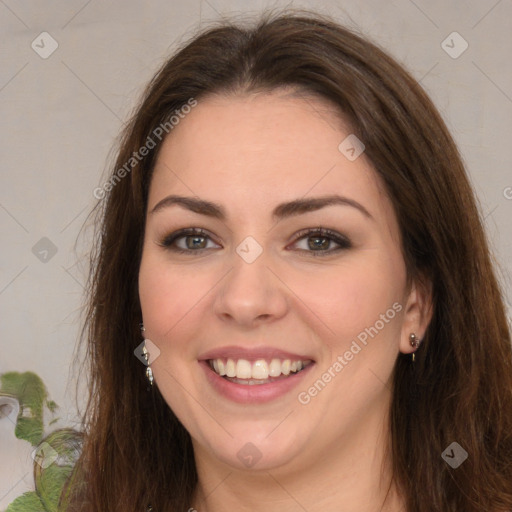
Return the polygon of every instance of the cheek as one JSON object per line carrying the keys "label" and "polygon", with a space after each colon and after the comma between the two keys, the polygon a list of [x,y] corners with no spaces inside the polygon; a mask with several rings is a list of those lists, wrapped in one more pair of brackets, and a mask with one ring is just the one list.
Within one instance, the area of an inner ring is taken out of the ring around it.
{"label": "cheek", "polygon": [[139,295],[146,333],[149,338],[153,337],[155,342],[162,339],[167,331],[173,327],[184,314],[193,288],[188,286],[184,286],[184,281],[179,272],[171,272],[166,264],[148,250],[143,254],[139,274]]}
{"label": "cheek", "polygon": [[304,303],[322,320],[332,336],[328,336],[330,346],[341,349],[359,335],[376,324],[380,336],[387,336],[398,341],[395,334],[399,332],[399,314],[403,306],[403,293],[405,285],[405,268],[400,257],[382,257],[382,250],[369,250],[346,259],[343,264],[322,273],[317,274],[314,279],[297,276],[299,296],[305,297]]}
{"label": "cheek", "polygon": [[139,272],[139,296],[147,337],[162,347],[171,339],[180,340],[184,329],[188,331],[193,327],[201,325],[200,311],[202,306],[208,299],[208,294],[214,287],[219,276],[209,271],[202,270],[195,266],[184,265],[179,268],[170,264],[166,257],[156,251],[148,250],[143,255]]}

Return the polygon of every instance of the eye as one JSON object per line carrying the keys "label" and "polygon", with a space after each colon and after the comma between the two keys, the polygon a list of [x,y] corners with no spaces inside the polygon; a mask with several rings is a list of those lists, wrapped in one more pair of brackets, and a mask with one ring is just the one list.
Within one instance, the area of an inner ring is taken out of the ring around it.
{"label": "eye", "polygon": [[331,230],[319,227],[319,228],[303,230],[296,235],[297,236],[296,240],[292,245],[296,246],[301,251],[308,252],[315,256],[322,256],[332,254],[352,247],[350,240],[345,236]]}
{"label": "eye", "polygon": [[210,237],[208,233],[202,229],[198,228],[185,228],[170,234],[163,239],[160,243],[160,245],[172,251],[184,253],[200,252],[203,250],[215,248],[219,246]]}
{"label": "eye", "polygon": [[[353,247],[349,239],[343,235],[334,231],[320,227],[312,229],[305,229],[296,234],[295,242],[291,245],[300,251],[309,253],[314,256],[322,256],[331,254]],[[204,230],[200,228],[186,228],[177,231],[166,236],[160,243],[161,246],[171,251],[190,254],[194,252],[198,253],[208,249],[219,248],[219,244],[213,241],[210,235]]]}

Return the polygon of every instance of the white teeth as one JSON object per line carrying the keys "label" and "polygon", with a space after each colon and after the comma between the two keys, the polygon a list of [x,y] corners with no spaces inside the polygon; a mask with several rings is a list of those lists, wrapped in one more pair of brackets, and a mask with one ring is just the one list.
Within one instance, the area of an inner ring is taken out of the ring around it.
{"label": "white teeth", "polygon": [[252,375],[252,370],[251,363],[248,361],[243,359],[239,359],[237,362],[236,367],[236,377],[240,379],[250,379]]}
{"label": "white teeth", "polygon": [[261,380],[262,379],[267,379],[269,375],[269,368],[267,362],[264,360],[257,360],[252,366],[252,378],[255,379]]}
{"label": "white teeth", "polygon": [[[218,359],[217,361],[216,359],[218,366],[218,371],[216,370],[218,374],[222,376],[226,375],[226,370],[224,362],[220,359]],[[215,363],[214,366],[215,368]]]}
{"label": "white teeth", "polygon": [[263,359],[258,359],[253,363],[244,359],[228,359],[226,360],[218,358],[210,361],[210,366],[218,375],[233,378],[245,380],[265,381],[270,377],[278,377],[282,375],[288,376],[301,370],[312,362],[308,360],[304,361],[292,361],[289,359],[282,360],[275,358],[270,361],[270,363]]}
{"label": "white teeth", "polygon": [[278,359],[272,359],[272,360],[269,366],[269,375],[272,377],[278,377],[281,373],[281,361]]}
{"label": "white teeth", "polygon": [[232,359],[228,359],[226,365],[226,376],[231,377],[236,377],[236,368],[235,363]]}

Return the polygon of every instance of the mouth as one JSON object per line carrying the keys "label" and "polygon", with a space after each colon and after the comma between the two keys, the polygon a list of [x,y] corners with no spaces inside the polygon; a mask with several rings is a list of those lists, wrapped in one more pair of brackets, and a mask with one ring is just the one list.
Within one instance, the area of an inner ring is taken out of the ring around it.
{"label": "mouth", "polygon": [[313,361],[309,359],[304,360],[282,359],[277,358],[267,359],[259,359],[252,361],[247,359],[215,358],[206,361],[212,371],[224,379],[232,383],[246,386],[263,385],[289,378],[305,370]]}
{"label": "mouth", "polygon": [[286,395],[301,383],[312,370],[316,363],[309,355],[300,355],[282,351],[269,347],[250,349],[238,347],[224,347],[202,354],[198,361],[204,372],[208,383],[216,393],[231,401],[246,404],[256,404],[270,401]]}

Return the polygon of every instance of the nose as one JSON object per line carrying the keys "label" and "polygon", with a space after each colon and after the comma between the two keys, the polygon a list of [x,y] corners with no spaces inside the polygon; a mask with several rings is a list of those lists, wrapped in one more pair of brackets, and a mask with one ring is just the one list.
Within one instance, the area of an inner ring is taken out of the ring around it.
{"label": "nose", "polygon": [[267,267],[267,260],[262,256],[252,263],[247,263],[235,253],[234,258],[234,266],[222,281],[215,298],[214,305],[214,313],[224,321],[248,328],[255,327],[259,324],[273,322],[284,316],[288,308],[288,303],[283,283],[275,276],[276,272]]}

